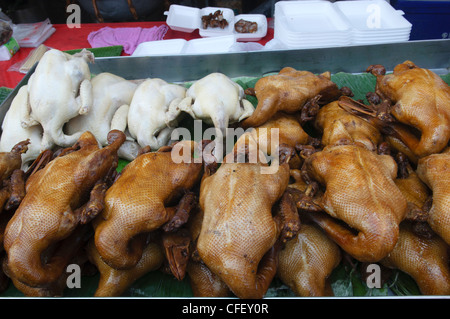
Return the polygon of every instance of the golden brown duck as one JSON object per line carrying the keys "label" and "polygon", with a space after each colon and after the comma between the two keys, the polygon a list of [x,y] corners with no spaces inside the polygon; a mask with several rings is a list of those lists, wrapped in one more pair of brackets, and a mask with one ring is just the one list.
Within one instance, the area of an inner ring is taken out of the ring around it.
{"label": "golden brown duck", "polygon": [[[169,222],[173,222],[173,228],[179,227],[187,221],[189,210],[185,211],[185,207],[190,207],[194,199],[189,191],[199,182],[202,173],[203,161],[195,161],[193,156],[197,143],[190,141],[182,141],[172,146],[163,147],[158,152],[149,152],[141,154],[124,168],[114,183],[108,190],[105,197],[105,208],[94,222],[95,228],[95,244],[102,259],[110,266],[117,269],[126,269],[136,266],[142,256],[144,243],[141,239],[142,235],[158,229]],[[172,156],[176,149],[182,153],[181,157],[187,157],[188,161],[176,162]]]}
{"label": "golden brown duck", "polygon": [[307,184],[317,183],[325,188],[320,205],[326,213],[314,212],[309,215],[340,247],[356,259],[363,262],[375,262],[386,256],[394,247],[398,237],[398,225],[406,216],[407,203],[401,192],[395,184],[394,179],[397,174],[397,165],[391,156],[378,154],[360,146],[354,145],[340,145],[336,146],[327,146],[321,151],[314,153],[307,158],[302,168]]}
{"label": "golden brown duck", "polygon": [[[81,273],[83,273],[88,260],[86,255],[84,249],[89,239],[92,235],[92,229],[90,224],[84,224],[76,229],[66,238],[59,243],[58,246],[51,247],[42,253],[42,260],[47,261],[55,255],[62,259],[67,260],[66,264],[79,266]],[[60,297],[64,296],[64,292],[68,285],[68,280],[74,273],[67,268],[53,281],[41,286],[31,286],[26,283],[21,281],[11,273],[5,259],[3,265],[6,274],[11,280],[16,289],[23,293],[27,297]]]}
{"label": "golden brown duck", "polygon": [[282,112],[278,112],[265,123],[252,129],[251,133],[253,137],[257,142],[261,150],[269,155],[270,155],[278,149],[279,145],[284,144],[293,148],[298,144],[306,144],[311,137],[305,132],[296,116]]}
{"label": "golden brown duck", "polygon": [[[18,280],[31,287],[47,285],[55,281],[63,272],[68,261],[67,251],[61,249],[45,261],[41,260],[43,253],[69,236],[80,224],[87,223],[102,209],[103,198],[109,179],[117,166],[117,150],[125,140],[125,134],[119,131],[111,131],[108,135],[109,145],[103,148],[99,148],[97,140],[90,132],[84,132],[74,146],[66,150],[42,168],[28,178],[26,185],[26,195],[5,229],[4,246],[8,255],[7,264],[8,271]],[[64,257],[58,255],[60,251]]]}
{"label": "golden brown duck", "polygon": [[399,269],[408,274],[415,280],[422,294],[427,295],[450,295],[450,259],[448,246],[440,237],[436,235],[430,238],[424,238],[415,234],[409,222],[402,222],[400,225],[400,230],[398,242],[391,253],[380,262],[387,267]]}
{"label": "golden brown duck", "polygon": [[[280,161],[276,170],[270,174],[261,174],[262,168],[268,165],[260,162],[253,163],[236,161],[236,154],[229,153],[220,167],[213,174],[205,173],[201,183],[200,194],[200,207],[204,213],[203,222],[197,244],[197,250],[200,258],[211,271],[222,279],[235,295],[240,298],[263,298],[276,272],[279,251],[281,243],[292,237],[298,231],[299,223],[298,215],[289,194],[285,192],[289,179],[289,158],[293,151],[288,149],[284,161]],[[272,216],[272,209],[276,209],[276,215]]]}
{"label": "golden brown duck", "polygon": [[150,234],[145,240],[146,241],[141,258],[135,266],[128,269],[119,270],[111,267],[103,261],[96,248],[93,240],[88,243],[87,252],[89,259],[97,268],[100,274],[100,279],[93,297],[117,297],[122,295],[133,283],[144,275],[161,267],[164,261],[164,253],[158,239],[153,238]]}
{"label": "golden brown duck", "polygon": [[307,71],[298,71],[291,67],[284,67],[278,74],[266,76],[257,81],[255,85],[254,92],[258,100],[258,104],[253,114],[242,122],[242,125],[247,128],[261,125],[268,121],[273,115],[279,111],[283,111],[287,113],[295,113],[300,112],[304,109],[303,114],[308,114],[309,104],[322,103],[327,103],[339,97],[341,93],[336,84],[331,81],[331,77],[329,72],[317,75]]}
{"label": "golden brown duck", "polygon": [[286,243],[286,245],[281,251],[279,257],[279,264],[277,272],[278,277],[298,296],[306,297],[317,296],[334,296],[329,280],[331,273],[339,264],[341,260],[341,252],[339,246],[326,236],[324,232],[316,225],[301,222],[303,223],[296,237]]}
{"label": "golden brown duck", "polygon": [[450,244],[450,194],[449,190],[450,180],[450,153],[449,151],[438,154],[433,154],[420,159],[417,168],[417,174],[422,181],[432,190],[432,202],[427,221],[433,230],[448,244]]}
{"label": "golden brown duck", "polygon": [[231,291],[218,275],[214,274],[199,257],[196,245],[200,233],[203,220],[203,212],[201,209],[197,208],[190,218],[188,225],[191,241],[190,258],[187,267],[187,271],[191,287],[194,297],[228,297],[232,295]]}
{"label": "golden brown duck", "polygon": [[394,68],[393,73],[387,74],[385,68],[380,65],[369,66],[368,71],[376,76],[376,87],[375,91],[383,101],[389,101],[390,105],[388,112],[399,122],[405,125],[395,125],[394,132],[419,158],[442,151],[450,140],[450,87],[435,73],[430,70],[419,67],[410,61],[405,61]]}
{"label": "golden brown duck", "polygon": [[338,101],[334,101],[324,106],[319,110],[314,122],[314,126],[323,134],[321,139],[322,145],[330,145],[356,143],[363,145],[371,151],[375,151],[382,140],[382,135],[378,129],[378,128],[361,118],[346,111],[340,107]]}

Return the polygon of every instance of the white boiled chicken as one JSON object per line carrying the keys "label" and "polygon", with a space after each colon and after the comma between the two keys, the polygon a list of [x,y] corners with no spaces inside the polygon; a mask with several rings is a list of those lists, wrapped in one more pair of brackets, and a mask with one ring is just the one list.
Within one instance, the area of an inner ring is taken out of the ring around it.
{"label": "white boiled chicken", "polygon": [[0,142],[0,152],[9,152],[15,144],[21,141],[30,140],[30,144],[28,144],[28,150],[24,153],[22,153],[22,168],[26,169],[32,161],[36,159],[40,153],[42,136],[43,131],[41,126],[37,125],[27,128],[23,128],[21,125],[22,118],[28,111],[29,106],[28,101],[28,88],[26,84],[19,89],[10,106],[4,118],[2,125],[2,132]]}
{"label": "white boiled chicken", "polygon": [[[108,145],[107,136],[110,131],[116,129],[126,133],[127,127],[127,119],[129,107],[135,91],[138,85],[119,76],[106,72],[102,72],[91,79],[93,98],[93,102],[90,112],[79,115],[69,121],[66,126],[65,131],[71,135],[81,132],[90,131],[96,138],[102,146]],[[127,140],[121,147],[118,152],[119,156],[128,160],[131,160],[135,158],[139,149],[139,145],[129,136]]]}
{"label": "white boiled chicken", "polygon": [[92,105],[92,86],[90,81],[91,75],[88,63],[94,61],[94,55],[89,51],[85,49],[78,53],[71,55],[55,49],[51,49],[43,55],[34,72],[29,79],[28,86],[30,108],[30,112],[22,121],[22,126],[26,128],[39,124],[43,127],[43,137],[41,146],[41,150],[49,149],[56,145],[66,147],[73,145],[83,132],[78,132],[73,135],[65,135],[63,131],[63,127],[66,122],[80,114],[88,113]]}
{"label": "white boiled chicken", "polygon": [[135,138],[141,147],[150,146],[152,150],[156,150],[167,144],[170,139],[172,132],[177,125],[180,118],[181,112],[176,106],[185,96],[186,88],[177,84],[172,84],[158,78],[148,79],[139,84],[135,92],[129,108],[128,117],[128,129],[131,137]]}

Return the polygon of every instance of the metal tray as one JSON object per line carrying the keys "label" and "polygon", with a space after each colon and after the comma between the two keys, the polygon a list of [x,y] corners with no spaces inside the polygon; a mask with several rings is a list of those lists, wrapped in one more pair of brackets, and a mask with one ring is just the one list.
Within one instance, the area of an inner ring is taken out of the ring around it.
{"label": "metal tray", "polygon": [[[450,72],[450,39],[444,40],[428,40],[386,44],[364,45],[316,49],[258,51],[200,55],[178,55],[143,57],[120,57],[96,58],[94,64],[90,65],[91,74],[97,74],[103,72],[109,72],[128,79],[141,79],[158,77],[171,82],[181,82],[197,80],[213,72],[222,72],[230,77],[253,76],[259,76],[273,72],[277,72],[284,67],[289,66],[299,70],[306,70],[317,73],[329,71],[333,74],[340,72],[353,73],[363,73],[370,64],[381,64],[385,66],[387,71],[391,71],[398,64],[409,59],[421,67],[430,69],[439,74],[446,74]],[[29,78],[35,69],[36,64],[19,83],[0,106],[0,122],[2,122],[7,111],[19,88],[27,83]]]}

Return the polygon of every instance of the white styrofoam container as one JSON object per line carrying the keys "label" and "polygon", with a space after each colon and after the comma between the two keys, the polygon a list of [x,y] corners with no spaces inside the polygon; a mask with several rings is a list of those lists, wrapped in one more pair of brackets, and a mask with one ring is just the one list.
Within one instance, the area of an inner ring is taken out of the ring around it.
{"label": "white styrofoam container", "polygon": [[[202,37],[212,37],[228,35],[235,35],[235,39],[238,41],[256,41],[266,36],[268,27],[266,15],[258,14],[243,14],[235,16],[233,10],[228,8],[216,7],[195,8],[187,6],[177,5],[174,4],[169,7],[169,11],[165,11],[167,25],[172,29],[177,31],[188,32],[190,33],[199,28],[199,35]],[[218,10],[221,10],[225,19],[228,21],[228,25],[225,29],[217,28],[203,28],[201,21],[201,17],[208,14],[213,13]],[[258,30],[254,33],[239,33],[234,30],[234,25],[240,18],[250,21],[258,23]]]}
{"label": "white styrofoam container", "polygon": [[[234,29],[234,11],[228,8],[212,7],[206,7],[199,10],[200,14],[199,19],[199,32],[200,36],[205,37],[221,36],[225,35],[232,34]],[[219,28],[203,28],[201,21],[201,17],[208,14],[213,13],[218,10],[222,11],[223,16],[229,24],[223,29]]]}
{"label": "white styrofoam container", "polygon": [[200,27],[200,9],[196,8],[174,4],[169,7],[169,11],[165,12],[165,15],[167,15],[166,22],[171,29],[178,31],[187,32],[191,33],[192,32]]}
{"label": "white styrofoam container", "polygon": [[294,34],[305,33],[321,33],[341,31],[344,32],[350,30],[350,25],[342,15],[334,9],[333,4],[327,1],[318,1],[313,0],[309,1],[279,1],[275,3],[275,21],[278,17],[282,22],[286,24],[287,29]]}
{"label": "white styrofoam container", "polygon": [[[268,27],[267,23],[267,19],[265,15],[259,14],[241,14],[235,16],[234,23],[237,23],[241,18],[247,21],[256,22],[258,26],[256,33],[240,33],[233,30],[235,36],[237,41],[257,41],[261,39],[266,36]],[[234,25],[233,28],[234,30]]]}
{"label": "white styrofoam container", "polygon": [[[349,22],[354,30],[374,32],[372,31],[383,31],[388,35],[390,31],[411,30],[412,24],[403,17],[404,13],[403,11],[394,9],[391,5],[384,0],[360,0],[356,1],[341,1],[334,3],[335,7],[342,12]],[[370,22],[370,21],[372,16],[374,21]]]}
{"label": "white styrofoam container", "polygon": [[140,56],[161,55],[173,55],[182,53],[184,47],[187,41],[183,39],[170,39],[166,40],[161,40],[144,42],[139,44],[131,56]]}
{"label": "white styrofoam container", "polygon": [[231,34],[229,35],[210,37],[188,40],[183,50],[183,54],[201,54],[224,53],[229,52],[231,47],[236,41],[235,36]]}

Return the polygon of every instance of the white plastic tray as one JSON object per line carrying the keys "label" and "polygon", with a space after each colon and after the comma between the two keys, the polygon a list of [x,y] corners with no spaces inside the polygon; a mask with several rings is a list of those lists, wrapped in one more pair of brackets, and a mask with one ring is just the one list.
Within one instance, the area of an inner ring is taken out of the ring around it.
{"label": "white plastic tray", "polygon": [[[234,35],[237,41],[257,41],[267,35],[267,18],[261,14],[242,14],[235,16],[233,10],[228,8],[216,7],[195,8],[181,5],[171,5],[168,11],[165,12],[167,25],[172,29],[177,31],[188,32],[190,33],[199,28],[199,35],[202,37],[214,37],[228,35]],[[228,22],[228,26],[224,29],[218,28],[202,28],[201,17],[208,14],[213,13],[218,10],[222,10],[224,17]],[[234,24],[241,18],[248,21],[257,22],[258,28],[255,33],[239,33],[235,31]]]}
{"label": "white plastic tray", "polygon": [[225,53],[230,52],[231,47],[237,42],[233,34],[229,35],[194,39],[188,41],[184,39],[173,39],[153,41],[144,42],[138,45],[138,46],[132,55],[133,57],[142,56],[159,56],[163,55],[196,54],[204,54]]}
{"label": "white plastic tray", "polygon": [[384,0],[360,0],[358,1],[340,1],[333,4],[344,14],[344,15],[355,30],[362,31],[383,31],[387,33],[397,30],[411,30],[412,24],[403,17],[404,12],[400,10],[396,10]]}

